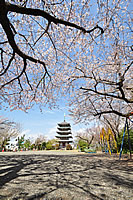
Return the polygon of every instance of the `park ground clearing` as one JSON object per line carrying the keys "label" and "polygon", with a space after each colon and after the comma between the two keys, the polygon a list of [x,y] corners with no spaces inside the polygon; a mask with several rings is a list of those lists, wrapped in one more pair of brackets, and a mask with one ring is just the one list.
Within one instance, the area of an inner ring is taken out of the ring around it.
{"label": "park ground clearing", "polygon": [[0,199],[3,200],[133,200],[133,160],[128,160],[128,158],[122,155],[122,159],[119,162],[119,157],[115,155],[110,156],[104,153],[100,153],[92,154],[75,151],[30,151],[26,152],[0,152]]}

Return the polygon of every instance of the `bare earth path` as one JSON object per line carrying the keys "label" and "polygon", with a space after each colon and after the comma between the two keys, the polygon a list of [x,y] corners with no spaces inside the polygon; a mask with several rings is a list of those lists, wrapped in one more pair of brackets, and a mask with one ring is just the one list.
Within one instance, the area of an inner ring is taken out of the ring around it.
{"label": "bare earth path", "polygon": [[103,154],[88,154],[70,151],[45,151],[39,152],[18,152],[14,153],[0,152],[0,199],[3,200],[22,200],[68,200],[110,200],[133,200],[133,161],[129,161],[123,160],[119,161],[116,157],[110,156]]}

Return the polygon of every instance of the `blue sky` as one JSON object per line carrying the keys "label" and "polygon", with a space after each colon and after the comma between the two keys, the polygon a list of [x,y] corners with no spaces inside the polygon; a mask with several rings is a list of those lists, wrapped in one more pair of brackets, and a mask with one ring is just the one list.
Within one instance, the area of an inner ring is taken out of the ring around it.
{"label": "blue sky", "polygon": [[71,118],[69,116],[66,108],[64,107],[63,107],[59,109],[52,110],[45,108],[44,107],[44,112],[43,110],[42,114],[37,106],[34,106],[33,108],[26,113],[22,111],[18,110],[13,111],[5,110],[1,110],[0,112],[0,116],[7,118],[12,121],[19,123],[21,126],[21,135],[25,134],[27,139],[28,138],[33,139],[40,135],[42,135],[46,136],[47,140],[49,139],[53,139],[56,134],[57,124],[58,123],[63,121],[64,119],[64,112],[66,116],[66,118],[65,116],[67,122],[71,123],[73,137],[75,135],[77,131],[81,131],[88,127],[83,124],[79,124],[75,125]]}

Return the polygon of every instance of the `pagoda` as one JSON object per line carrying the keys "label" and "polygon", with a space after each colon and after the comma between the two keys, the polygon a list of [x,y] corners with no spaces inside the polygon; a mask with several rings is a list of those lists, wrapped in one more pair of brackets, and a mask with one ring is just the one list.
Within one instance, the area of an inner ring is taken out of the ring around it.
{"label": "pagoda", "polygon": [[73,142],[72,138],[71,127],[70,123],[67,123],[65,120],[65,114],[64,117],[64,121],[60,123],[58,123],[57,129],[56,133],[57,133],[56,137],[58,140],[59,144],[59,148],[65,148],[67,145],[68,144]]}

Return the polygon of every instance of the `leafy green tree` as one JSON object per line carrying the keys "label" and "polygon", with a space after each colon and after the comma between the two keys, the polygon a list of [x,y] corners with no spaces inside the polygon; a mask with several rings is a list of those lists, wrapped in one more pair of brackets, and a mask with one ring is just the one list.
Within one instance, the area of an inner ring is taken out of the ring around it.
{"label": "leafy green tree", "polygon": [[19,138],[18,136],[18,148],[19,150],[23,148],[24,146],[24,139],[25,135],[24,135]]}
{"label": "leafy green tree", "polygon": [[81,151],[85,151],[83,150],[88,147],[88,143],[85,141],[80,139],[78,142],[78,147]]}
{"label": "leafy green tree", "polygon": [[49,140],[46,144],[46,150],[52,150],[53,148],[52,144]]}
{"label": "leafy green tree", "polygon": [[46,147],[46,142],[44,142],[46,141],[42,142],[41,147],[43,151]]}
{"label": "leafy green tree", "polygon": [[31,148],[31,150],[35,149],[35,144],[31,144],[30,150]]}
{"label": "leafy green tree", "polygon": [[6,150],[6,146],[9,145],[10,138],[4,138],[4,140],[2,142],[0,149],[1,151],[2,149]]}
{"label": "leafy green tree", "polygon": [[55,149],[56,141],[56,139],[51,139],[53,140],[49,140],[46,144],[46,150],[51,150]]}
{"label": "leafy green tree", "polygon": [[29,149],[31,145],[31,143],[30,139],[27,139],[24,143],[24,147],[27,149]]}
{"label": "leafy green tree", "polygon": [[[123,149],[123,153],[127,153],[129,150],[128,135],[128,134],[127,130],[126,130],[124,138],[123,147],[122,151]],[[120,133],[119,137],[117,139],[117,145],[120,152],[120,150],[122,141],[124,130],[123,128],[122,131]],[[133,151],[133,129],[130,129],[129,132],[130,138],[131,148],[132,153]]]}
{"label": "leafy green tree", "polygon": [[88,149],[92,143],[93,141],[93,143],[97,143],[98,137],[98,128],[96,127],[91,127],[93,128],[88,128],[81,132],[77,132],[77,133],[76,137],[78,142],[78,146],[80,146],[81,151],[84,151],[85,147],[86,148]]}

